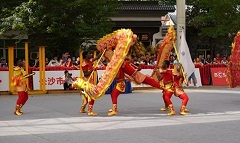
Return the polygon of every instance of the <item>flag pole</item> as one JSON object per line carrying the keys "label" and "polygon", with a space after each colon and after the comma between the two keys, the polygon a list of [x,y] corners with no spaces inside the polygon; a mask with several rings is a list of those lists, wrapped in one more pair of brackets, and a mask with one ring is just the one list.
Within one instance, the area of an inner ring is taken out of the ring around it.
{"label": "flag pole", "polygon": [[[180,69],[183,74],[185,84],[188,85],[188,80],[187,82],[186,74],[184,72],[183,66],[179,67],[182,69]],[[178,52],[174,41],[173,40],[173,45],[175,52],[177,56],[177,60],[179,61],[180,64],[180,60]]]}

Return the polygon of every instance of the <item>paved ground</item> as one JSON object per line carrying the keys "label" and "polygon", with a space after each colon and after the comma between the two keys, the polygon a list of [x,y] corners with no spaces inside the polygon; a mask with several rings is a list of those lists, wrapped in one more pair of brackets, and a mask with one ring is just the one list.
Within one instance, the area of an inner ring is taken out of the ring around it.
{"label": "paved ground", "polygon": [[[106,95],[95,102],[95,111],[100,114],[96,117],[90,117],[85,114],[80,114],[78,112],[81,102],[79,94],[75,93],[36,95],[31,95],[24,109],[25,113],[22,117],[13,115],[13,110],[17,97],[13,95],[4,95],[0,96],[0,143],[82,143],[164,143],[240,143],[240,138],[239,134],[240,130],[240,88],[233,89],[225,87],[201,87],[199,88],[189,88],[185,89],[190,98],[188,106],[191,114],[187,116],[174,115],[170,117],[166,116],[165,112],[159,111],[159,108],[163,106],[161,95],[158,90],[137,90],[130,94],[123,94],[119,96],[119,116],[110,117],[106,115],[108,109],[111,105],[110,96]],[[173,97],[173,102],[178,112],[181,102],[178,98]]]}

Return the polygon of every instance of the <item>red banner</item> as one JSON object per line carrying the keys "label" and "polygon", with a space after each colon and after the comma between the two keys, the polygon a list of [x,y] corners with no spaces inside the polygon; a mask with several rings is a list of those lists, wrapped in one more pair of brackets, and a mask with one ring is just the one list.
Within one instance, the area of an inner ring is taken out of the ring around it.
{"label": "red banner", "polygon": [[211,68],[211,74],[212,80],[212,84],[216,86],[227,86],[226,78],[226,74],[225,72],[227,68]]}

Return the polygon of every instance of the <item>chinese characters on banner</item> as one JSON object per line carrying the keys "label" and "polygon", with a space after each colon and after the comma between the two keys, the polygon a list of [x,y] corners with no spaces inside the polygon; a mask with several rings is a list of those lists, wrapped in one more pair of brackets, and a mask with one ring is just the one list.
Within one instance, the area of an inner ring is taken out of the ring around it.
{"label": "chinese characters on banner", "polygon": [[226,77],[226,72],[225,74],[226,68],[211,68],[212,83],[212,85],[219,86],[227,86]]}

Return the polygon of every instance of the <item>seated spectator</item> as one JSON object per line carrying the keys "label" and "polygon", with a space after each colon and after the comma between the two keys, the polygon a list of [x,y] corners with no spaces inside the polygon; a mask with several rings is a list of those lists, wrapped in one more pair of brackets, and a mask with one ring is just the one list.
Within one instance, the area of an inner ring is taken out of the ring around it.
{"label": "seated spectator", "polygon": [[8,66],[6,62],[6,61],[7,60],[2,58],[0,61],[0,67],[7,68],[8,68]]}
{"label": "seated spectator", "polygon": [[143,60],[140,58],[138,58],[137,62],[135,63],[139,65],[140,64],[145,64]]}
{"label": "seated spectator", "polygon": [[228,65],[228,61],[226,56],[224,56],[221,62],[222,64],[227,65]]}
{"label": "seated spectator", "polygon": [[59,65],[60,66],[64,66],[65,64],[63,61],[63,59],[59,59],[59,63],[58,61]]}
{"label": "seated spectator", "polygon": [[59,66],[58,59],[59,58],[55,57],[48,63],[48,66]]}
{"label": "seated spectator", "polygon": [[77,57],[76,62],[75,60],[75,65],[79,66],[80,64],[80,57]]}
{"label": "seated spectator", "polygon": [[206,60],[205,58],[205,63],[208,64],[212,64],[212,60],[210,55],[207,55]]}
{"label": "seated spectator", "polygon": [[63,65],[66,67],[73,67],[73,65],[71,57],[68,57],[67,62]]}
{"label": "seated spectator", "polygon": [[198,58],[199,58],[199,59],[203,64],[207,64],[205,62],[204,55],[200,54]]}
{"label": "seated spectator", "polygon": [[48,58],[45,58],[45,66],[48,66],[49,60]]}
{"label": "seated spectator", "polygon": [[33,67],[39,67],[39,59],[37,57],[34,62]]}

